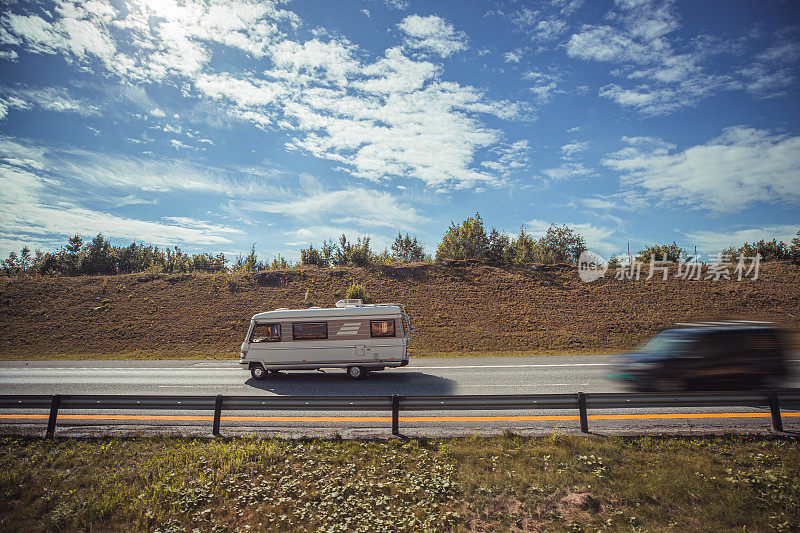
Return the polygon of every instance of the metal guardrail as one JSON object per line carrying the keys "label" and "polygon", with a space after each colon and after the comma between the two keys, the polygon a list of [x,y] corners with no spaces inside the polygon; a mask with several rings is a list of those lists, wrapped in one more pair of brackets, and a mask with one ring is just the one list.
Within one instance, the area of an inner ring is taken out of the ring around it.
{"label": "metal guardrail", "polygon": [[581,432],[588,433],[588,409],[674,407],[770,407],[773,430],[782,432],[781,405],[800,408],[800,390],[787,391],[700,392],[658,393],[598,393],[511,395],[409,396],[213,396],[156,396],[108,395],[0,395],[0,409],[50,409],[46,436],[53,437],[59,409],[88,410],[104,409],[115,410],[208,410],[214,413],[212,431],[213,435],[219,435],[222,410],[260,410],[365,411],[390,411],[392,415],[392,435],[399,435],[399,411],[420,411],[449,410],[454,411],[527,409],[578,410]]}

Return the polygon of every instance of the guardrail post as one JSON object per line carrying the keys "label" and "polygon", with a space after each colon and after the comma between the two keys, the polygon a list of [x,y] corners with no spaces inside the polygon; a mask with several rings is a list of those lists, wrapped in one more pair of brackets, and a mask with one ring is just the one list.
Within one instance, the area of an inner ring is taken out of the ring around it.
{"label": "guardrail post", "polygon": [[579,412],[580,420],[580,428],[582,433],[588,433],[588,421],[586,405],[586,400],[584,392],[578,392],[577,395]]}
{"label": "guardrail post", "polygon": [[219,436],[220,432],[221,411],[223,402],[223,395],[217,395],[215,401],[215,405],[213,422],[212,433],[215,436]]}
{"label": "guardrail post", "polygon": [[775,431],[783,432],[783,428],[782,424],[781,413],[779,403],[777,396],[774,392],[768,392],[768,399],[771,413],[772,425]]}
{"label": "guardrail post", "polygon": [[46,434],[46,438],[53,438],[54,436],[55,429],[60,402],[61,398],[59,394],[55,394],[52,398]]}
{"label": "guardrail post", "polygon": [[399,408],[400,398],[396,393],[392,397],[392,435],[399,436]]}

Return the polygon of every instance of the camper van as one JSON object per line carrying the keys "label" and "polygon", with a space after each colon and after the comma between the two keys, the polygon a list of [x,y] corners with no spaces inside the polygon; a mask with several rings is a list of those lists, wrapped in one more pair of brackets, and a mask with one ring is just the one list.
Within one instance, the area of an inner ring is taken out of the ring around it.
{"label": "camper van", "polygon": [[397,367],[408,365],[407,345],[413,334],[411,323],[401,304],[363,304],[361,299],[338,300],[334,308],[278,309],[257,314],[252,317],[246,338],[241,347],[240,364],[250,370],[253,379],[261,380],[282,370],[316,370],[324,368],[344,368],[351,379],[361,379],[370,371],[383,370],[387,367]]}

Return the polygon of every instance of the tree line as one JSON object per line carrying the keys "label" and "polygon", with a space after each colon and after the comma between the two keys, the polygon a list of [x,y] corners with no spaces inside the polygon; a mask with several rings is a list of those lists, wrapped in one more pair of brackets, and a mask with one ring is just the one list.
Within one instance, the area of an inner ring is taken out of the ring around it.
{"label": "tree line", "polygon": [[[303,265],[322,267],[383,265],[452,260],[476,260],[495,265],[575,263],[587,247],[584,237],[568,226],[552,224],[541,237],[535,238],[522,226],[518,234],[510,236],[493,227],[487,232],[480,214],[476,214],[459,223],[451,222],[433,256],[427,254],[417,238],[399,232],[391,246],[378,253],[372,250],[370,236],[358,236],[354,242],[343,234],[337,241],[325,240],[317,248],[312,244],[300,250],[300,262],[292,263],[283,258],[267,261],[258,259],[254,244],[248,254],[238,254],[231,262],[221,253],[188,254],[177,246],[163,249],[134,242],[126,246],[115,246],[101,234],[86,242],[78,235],[71,236],[66,245],[53,252],[31,251],[29,247],[23,247],[20,253],[13,252],[0,263],[0,274],[7,276],[70,276],[131,273],[254,272],[272,269],[285,269]],[[746,243],[739,247],[730,247],[723,251],[723,255],[752,257],[759,253],[763,261],[790,260],[800,265],[800,230],[790,244],[775,239]],[[637,253],[640,261],[648,262],[651,258],[677,261],[688,256],[687,252],[674,243],[648,246]],[[609,262],[615,262],[613,255]]]}
{"label": "tree line", "polygon": [[0,265],[0,272],[7,276],[54,276],[105,275],[148,272],[153,273],[228,272],[254,272],[271,268],[288,268],[292,265],[285,260],[274,260],[271,264],[257,259],[254,245],[247,255],[239,254],[232,263],[222,253],[214,254],[209,253],[187,254],[177,246],[163,249],[134,242],[127,246],[114,246],[103,234],[99,234],[87,243],[78,235],[71,236],[66,245],[53,252],[31,251],[29,247],[24,246],[19,254],[12,252]]}

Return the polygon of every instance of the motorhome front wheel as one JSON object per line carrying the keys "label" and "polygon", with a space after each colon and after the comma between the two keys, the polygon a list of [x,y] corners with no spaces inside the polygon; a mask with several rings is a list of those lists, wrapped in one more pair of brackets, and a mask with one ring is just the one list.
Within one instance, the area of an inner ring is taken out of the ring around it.
{"label": "motorhome front wheel", "polygon": [[358,380],[363,378],[365,374],[365,370],[360,366],[351,366],[347,368],[347,373],[350,378]]}
{"label": "motorhome front wheel", "polygon": [[261,364],[252,365],[250,369],[252,377],[257,380],[263,380],[266,376],[267,372]]}

